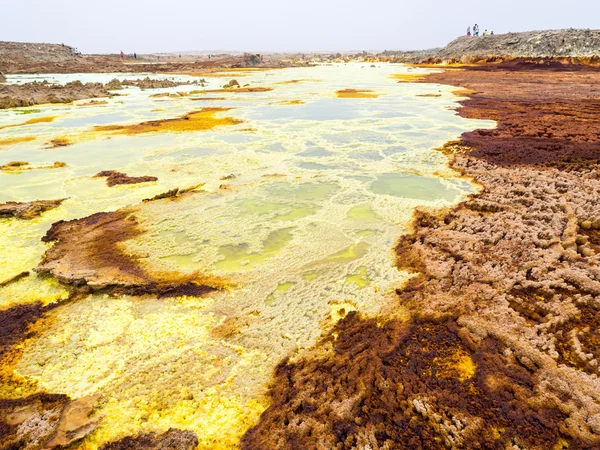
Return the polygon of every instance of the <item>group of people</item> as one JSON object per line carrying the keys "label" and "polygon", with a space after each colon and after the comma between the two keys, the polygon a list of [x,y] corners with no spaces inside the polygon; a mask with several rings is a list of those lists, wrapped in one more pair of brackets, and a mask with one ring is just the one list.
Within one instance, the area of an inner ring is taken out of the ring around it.
{"label": "group of people", "polygon": [[[120,56],[122,59],[126,56],[125,54],[121,49]],[[134,51],[133,56],[134,57],[132,58],[137,59],[137,55]]]}
{"label": "group of people", "polygon": [[[480,31],[479,29],[479,25],[477,24],[476,23],[473,27],[473,32],[471,32],[471,28],[472,27],[468,26],[467,31],[467,36],[479,36]],[[494,33],[492,30],[490,34],[486,28],[483,33],[483,36],[492,35],[494,35]]]}

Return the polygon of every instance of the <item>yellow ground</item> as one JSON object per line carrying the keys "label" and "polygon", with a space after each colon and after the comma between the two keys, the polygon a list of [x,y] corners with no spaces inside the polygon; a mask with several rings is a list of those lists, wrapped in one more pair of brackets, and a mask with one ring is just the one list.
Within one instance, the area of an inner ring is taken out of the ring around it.
{"label": "yellow ground", "polygon": [[213,108],[205,108],[185,115],[178,118],[144,122],[132,125],[118,125],[98,126],[94,127],[94,131],[99,132],[106,132],[110,134],[118,134],[135,135],[153,132],[188,132],[209,130],[218,126],[235,125],[243,122],[232,117],[218,117],[216,114],[230,110],[232,108],[211,107]]}
{"label": "yellow ground", "polygon": [[375,93],[371,90],[343,89],[344,90],[337,90],[335,95],[339,98],[376,98],[380,95]]}

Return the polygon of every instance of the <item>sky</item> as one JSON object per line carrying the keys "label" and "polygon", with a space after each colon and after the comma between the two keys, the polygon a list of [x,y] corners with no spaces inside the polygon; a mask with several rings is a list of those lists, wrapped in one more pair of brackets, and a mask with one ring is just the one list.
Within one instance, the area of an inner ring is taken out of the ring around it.
{"label": "sky", "polygon": [[440,47],[466,32],[467,26],[477,22],[482,32],[487,29],[496,33],[563,28],[600,28],[600,0],[360,0],[176,0],[0,0],[1,22],[0,41],[63,43],[76,47],[84,53],[151,53],[155,52],[229,50],[259,52],[290,51],[408,50]]}

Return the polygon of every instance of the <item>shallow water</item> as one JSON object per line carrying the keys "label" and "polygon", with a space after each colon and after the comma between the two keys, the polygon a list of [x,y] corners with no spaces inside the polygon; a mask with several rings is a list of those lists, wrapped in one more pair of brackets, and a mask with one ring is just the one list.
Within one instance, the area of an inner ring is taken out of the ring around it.
{"label": "shallow water", "polygon": [[[283,357],[296,355],[312,345],[322,332],[333,324],[341,309],[373,314],[390,302],[409,275],[395,268],[392,248],[417,206],[438,207],[454,204],[477,189],[447,167],[447,159],[434,149],[474,128],[492,127],[495,123],[462,119],[455,114],[456,102],[450,87],[396,82],[389,75],[408,71],[401,65],[346,64],[316,67],[239,73],[239,83],[275,88],[271,92],[205,94],[227,100],[199,101],[193,97],[150,98],[153,93],[197,90],[196,86],[144,91],[131,87],[101,106],[39,106],[40,112],[24,116],[15,111],[0,112],[0,126],[21,123],[32,117],[58,116],[53,122],[2,129],[2,137],[36,136],[34,141],[0,148],[0,163],[19,160],[35,163],[66,161],[66,168],[0,175],[0,202],[68,198],[61,207],[31,221],[0,220],[0,281],[36,266],[48,245],[39,241],[53,222],[119,209],[166,191],[205,183],[202,191],[175,203],[145,202],[136,215],[145,233],[121,244],[125,252],[139,256],[144,266],[154,271],[201,272],[225,277],[232,287],[203,299],[182,298],[166,300],[98,295],[57,308],[38,336],[26,344],[17,372],[43,389],[76,397],[100,393],[101,426],[85,443],[92,447],[136,431],[159,431],[174,427],[196,430],[203,448],[233,446],[268,404],[266,389],[273,369]],[[134,136],[94,134],[93,125],[124,124],[175,117],[210,105],[234,108],[221,114],[245,121],[241,124],[192,133],[152,133]],[[53,279],[32,276],[0,289],[0,307],[37,300],[49,302],[66,297],[68,291]],[[158,182],[108,188],[104,180],[91,178],[100,170],[119,170],[133,176],[154,175]],[[116,75],[48,75],[50,81],[108,81]],[[379,98],[337,98],[334,91],[348,88],[373,90]],[[74,141],[72,146],[50,149],[45,143],[65,135]],[[209,90],[217,88],[228,79],[207,77]],[[28,76],[10,76],[9,82],[27,82]],[[440,93],[442,97],[417,97],[429,93]],[[305,104],[282,104],[299,99]],[[293,84],[279,84],[288,80],[302,80]]]}

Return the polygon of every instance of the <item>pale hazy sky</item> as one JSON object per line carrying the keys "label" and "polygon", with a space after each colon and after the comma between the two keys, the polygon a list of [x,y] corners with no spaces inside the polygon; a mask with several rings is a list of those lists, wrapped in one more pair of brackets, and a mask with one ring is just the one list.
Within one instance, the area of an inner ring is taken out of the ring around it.
{"label": "pale hazy sky", "polygon": [[465,32],[467,26],[477,22],[482,30],[494,30],[496,34],[512,31],[564,28],[600,28],[600,0],[360,0],[175,0],[0,0],[0,40],[35,42],[62,43],[78,47],[83,53],[152,52],[195,50],[300,51],[419,49],[441,46]]}

